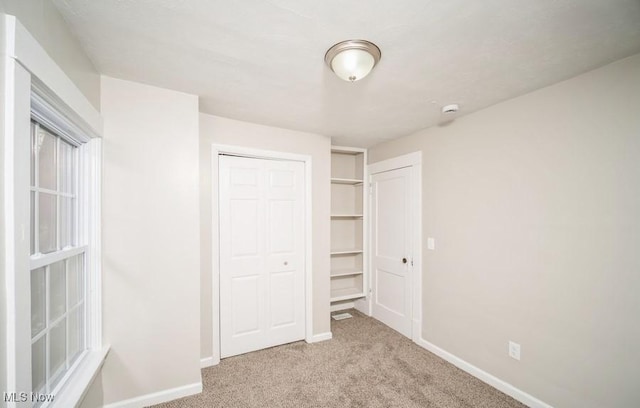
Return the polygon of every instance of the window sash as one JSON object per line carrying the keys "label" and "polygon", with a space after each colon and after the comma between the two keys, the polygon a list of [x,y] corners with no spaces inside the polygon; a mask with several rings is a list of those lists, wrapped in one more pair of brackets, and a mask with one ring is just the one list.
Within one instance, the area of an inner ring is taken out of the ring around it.
{"label": "window sash", "polygon": [[87,252],[87,245],[77,247],[73,247],[64,249],[46,254],[38,254],[31,257],[30,262],[30,269],[31,271],[38,268],[46,266],[64,259],[72,257],[79,254]]}
{"label": "window sash", "polygon": [[[31,390],[36,393],[51,393],[56,394],[89,352],[88,333],[88,297],[86,273],[87,269],[87,246],[80,248],[75,248],[59,253],[44,257],[48,262],[39,264],[34,268],[30,268],[30,275],[33,270],[44,268],[45,286],[44,311],[45,309],[44,326],[37,334],[31,336],[31,350],[33,350],[33,345],[44,338],[44,382],[40,388]],[[65,282],[64,287],[65,296],[64,305],[64,312],[53,320],[51,318],[50,302],[51,292],[51,265],[65,260],[64,269]],[[52,348],[51,339],[53,329],[64,322],[64,327],[60,328],[65,332],[64,348],[64,360],[60,367],[52,374],[51,369]],[[77,288],[80,292],[74,304],[70,304],[69,287],[68,261],[82,254],[81,270],[76,272],[81,281]],[[80,312],[80,319],[75,323],[82,322],[76,337],[78,349],[74,355],[70,355],[71,334],[69,325],[73,323],[71,318],[77,317],[76,312]]]}
{"label": "window sash", "polygon": [[[55,197],[56,209],[56,223],[55,252],[61,250],[62,228],[61,222],[63,209],[61,204],[64,198],[70,198],[73,212],[73,224],[69,230],[71,243],[66,247],[77,245],[80,241],[80,209],[78,191],[80,187],[80,144],[73,139],[60,133],[56,130],[52,130],[40,123],[41,117],[32,112],[31,119],[31,133],[30,137],[32,141],[30,158],[33,162],[30,166],[30,171],[34,173],[31,178],[33,182],[29,189],[33,195],[33,205],[32,230],[33,252],[32,257],[40,255],[40,238],[39,234],[40,218],[40,193],[46,193]],[[36,146],[41,129],[55,137],[56,173],[56,186],[55,190],[40,187],[40,149]],[[73,185],[72,192],[63,191],[62,180],[62,172],[66,170],[62,168],[61,161],[61,144],[65,142],[72,146],[71,163],[67,163],[72,167],[71,181]]]}
{"label": "window sash", "polygon": [[[31,138],[30,171],[34,174],[30,178],[30,193],[33,197],[31,208],[32,213],[30,218],[33,246],[29,261],[29,280],[33,271],[44,267],[45,286],[44,291],[44,326],[38,333],[32,334],[30,352],[33,353],[33,346],[40,341],[44,342],[44,361],[40,361],[44,369],[43,385],[38,389],[33,389],[37,384],[32,384],[32,391],[38,393],[50,393],[59,391],[87,354],[89,347],[89,313],[88,300],[89,247],[82,241],[81,230],[86,227],[80,217],[85,214],[80,201],[81,195],[88,186],[84,182],[80,184],[82,177],[81,159],[82,145],[47,126],[51,121],[43,126],[40,122],[41,117],[32,113]],[[47,253],[40,253],[40,193],[48,194],[56,198],[54,250]],[[55,189],[40,187],[40,135],[44,131],[55,138],[54,156],[55,160]],[[63,262],[65,280],[64,289],[65,297],[64,312],[51,321],[51,266],[59,262]],[[77,288],[79,293],[74,305],[69,304],[69,262],[78,256],[82,256],[82,264],[77,272],[81,281]],[[65,348],[60,357],[64,359],[54,373],[51,366],[55,353],[53,347],[54,333],[57,329],[64,333],[64,340],[61,345]],[[62,213],[69,209],[61,203],[70,198],[71,216]],[[66,151],[67,155],[63,155],[63,149],[67,149],[65,142],[71,144],[71,149]],[[72,341],[76,343],[77,350],[71,350]]]}

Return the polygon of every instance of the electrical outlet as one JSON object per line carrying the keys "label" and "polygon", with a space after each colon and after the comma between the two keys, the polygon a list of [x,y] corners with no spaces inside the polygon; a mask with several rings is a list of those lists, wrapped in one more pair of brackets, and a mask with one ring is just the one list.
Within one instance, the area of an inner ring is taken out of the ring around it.
{"label": "electrical outlet", "polygon": [[435,239],[431,237],[428,237],[427,240],[427,248],[430,250],[435,250]]}
{"label": "electrical outlet", "polygon": [[508,353],[510,357],[514,359],[519,361],[520,360],[521,350],[521,345],[512,341],[509,341],[508,346]]}

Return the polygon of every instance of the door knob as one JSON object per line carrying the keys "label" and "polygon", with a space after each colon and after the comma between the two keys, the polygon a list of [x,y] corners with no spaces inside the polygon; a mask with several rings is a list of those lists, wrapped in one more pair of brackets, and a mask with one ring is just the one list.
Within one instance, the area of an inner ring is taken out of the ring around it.
{"label": "door knob", "polygon": [[406,264],[407,263],[407,259],[405,258],[403,258],[402,261],[403,264]]}

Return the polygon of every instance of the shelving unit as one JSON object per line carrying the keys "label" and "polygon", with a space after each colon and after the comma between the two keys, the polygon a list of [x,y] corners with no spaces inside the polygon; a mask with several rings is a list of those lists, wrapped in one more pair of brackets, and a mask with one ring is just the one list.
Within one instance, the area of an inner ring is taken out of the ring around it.
{"label": "shelving unit", "polygon": [[333,146],[331,156],[331,269],[330,273],[331,285],[331,311],[353,308],[366,309],[366,295],[368,291],[366,275],[366,247],[364,239],[365,235],[367,199],[365,192],[366,181],[365,177],[366,149]]}

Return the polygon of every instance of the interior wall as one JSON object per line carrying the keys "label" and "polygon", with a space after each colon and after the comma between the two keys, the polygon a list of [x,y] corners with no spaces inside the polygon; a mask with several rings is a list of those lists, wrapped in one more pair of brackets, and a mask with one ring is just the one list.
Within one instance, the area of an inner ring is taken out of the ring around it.
{"label": "interior wall", "polygon": [[51,0],[0,0],[0,12],[15,16],[28,30],[56,63],[74,83],[97,110],[100,110],[100,78],[99,74],[90,60],[86,55],[80,44],[68,27],[62,16],[58,11]]}
{"label": "interior wall", "polygon": [[211,199],[213,182],[211,168],[211,152],[212,144],[222,144],[308,155],[312,156],[313,244],[313,298],[312,302],[313,320],[313,334],[330,332],[329,309],[329,255],[330,232],[329,228],[330,208],[330,139],[325,136],[260,125],[204,114],[200,114],[200,194],[201,294],[201,330],[202,358],[211,358],[213,351],[212,304],[212,269],[211,224],[212,220]]}
{"label": "interior wall", "polygon": [[200,269],[198,163],[198,100],[195,96],[111,78],[102,77],[102,113],[104,117],[102,230],[103,258],[103,342],[112,346],[99,378],[93,385],[83,406],[99,406],[170,389],[200,383]]}
{"label": "interior wall", "polygon": [[[638,252],[640,232],[640,54],[580,76],[460,118],[449,124],[424,130],[406,137],[378,145],[369,151],[369,163],[420,150],[423,154],[423,338],[430,342],[551,405],[559,407],[635,407],[640,399],[640,354],[635,350],[640,341],[640,259]],[[507,357],[507,343],[510,339],[522,344],[521,362]],[[426,237],[435,237],[435,252],[426,249]]]}

